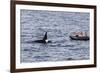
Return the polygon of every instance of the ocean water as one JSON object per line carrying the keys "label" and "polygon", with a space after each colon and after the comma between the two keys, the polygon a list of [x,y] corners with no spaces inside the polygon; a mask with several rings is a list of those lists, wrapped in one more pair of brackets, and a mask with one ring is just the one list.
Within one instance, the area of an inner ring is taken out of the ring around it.
{"label": "ocean water", "polygon": [[[32,62],[36,62],[53,61],[59,61],[76,60],[85,60],[89,59],[90,55],[89,57],[90,50],[89,41],[83,41],[71,40],[69,37],[71,33],[72,32],[77,32],[81,31],[88,32],[89,35],[90,14],[86,12],[74,12],[58,11],[54,11],[36,10],[26,10],[22,9],[20,12],[20,16],[21,32],[20,36],[21,38],[21,50],[20,48],[21,54],[20,59],[21,57],[21,62],[29,63]],[[39,40],[43,39],[45,32],[47,32],[48,37],[49,38],[47,39],[52,41],[52,43],[42,44],[44,43],[39,43],[31,42],[35,40]]]}

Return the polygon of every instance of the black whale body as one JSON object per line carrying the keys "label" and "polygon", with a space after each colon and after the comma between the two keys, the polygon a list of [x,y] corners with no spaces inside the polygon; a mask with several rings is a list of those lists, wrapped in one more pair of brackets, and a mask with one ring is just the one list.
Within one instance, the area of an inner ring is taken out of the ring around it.
{"label": "black whale body", "polygon": [[47,32],[46,32],[43,39],[42,40],[38,40],[27,42],[30,43],[35,43],[33,42],[40,43],[51,43],[51,41],[48,41],[47,38]]}
{"label": "black whale body", "polygon": [[41,43],[51,43],[51,41],[46,42],[45,40],[36,40],[32,42]]}

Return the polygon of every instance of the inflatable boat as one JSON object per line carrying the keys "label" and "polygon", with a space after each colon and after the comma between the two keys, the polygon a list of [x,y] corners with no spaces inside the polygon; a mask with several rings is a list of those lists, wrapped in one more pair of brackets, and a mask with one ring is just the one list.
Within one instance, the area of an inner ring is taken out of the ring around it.
{"label": "inflatable boat", "polygon": [[72,40],[89,40],[89,37],[85,31],[85,33],[81,32],[77,32],[76,34],[75,32],[73,33],[69,36]]}
{"label": "inflatable boat", "polygon": [[71,36],[69,37],[73,40],[89,40],[89,37],[87,36],[80,36],[82,37],[78,36]]}

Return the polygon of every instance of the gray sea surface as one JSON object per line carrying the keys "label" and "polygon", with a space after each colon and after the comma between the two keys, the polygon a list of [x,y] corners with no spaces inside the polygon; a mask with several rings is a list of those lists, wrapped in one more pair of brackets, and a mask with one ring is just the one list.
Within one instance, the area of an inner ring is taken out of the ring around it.
{"label": "gray sea surface", "polygon": [[[20,56],[22,64],[24,61],[25,63],[36,62],[53,61],[60,61],[77,60],[85,60],[89,59],[90,49],[89,41],[85,41],[71,40],[69,36],[70,36],[71,32],[80,32],[78,31],[88,32],[89,35],[90,14],[87,12],[76,12],[58,11],[54,11],[36,10],[26,10],[22,9],[20,12],[20,16],[21,34],[20,33],[21,41],[21,46],[20,52],[21,50],[21,56]],[[32,42],[35,40],[39,40],[43,39],[45,32],[47,32],[48,37],[49,38],[47,39],[52,41],[52,43],[47,43],[47,44]]]}

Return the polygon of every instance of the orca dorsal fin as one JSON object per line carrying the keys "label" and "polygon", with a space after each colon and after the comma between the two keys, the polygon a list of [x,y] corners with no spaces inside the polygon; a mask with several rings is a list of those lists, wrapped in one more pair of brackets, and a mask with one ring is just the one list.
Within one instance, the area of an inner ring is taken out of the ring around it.
{"label": "orca dorsal fin", "polygon": [[47,31],[44,36],[43,40],[46,40],[47,38]]}

